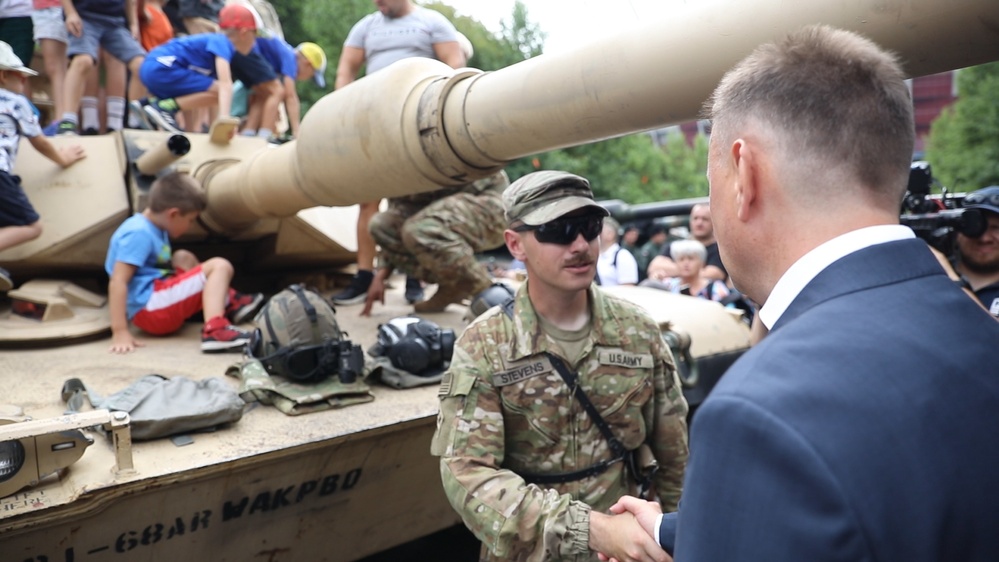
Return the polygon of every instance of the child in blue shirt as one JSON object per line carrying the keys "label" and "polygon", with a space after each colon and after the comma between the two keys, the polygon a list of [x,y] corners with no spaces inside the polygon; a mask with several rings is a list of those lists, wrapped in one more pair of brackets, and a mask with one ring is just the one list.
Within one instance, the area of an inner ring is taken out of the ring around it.
{"label": "child in blue shirt", "polygon": [[270,138],[275,129],[279,115],[279,107],[283,103],[286,110],[291,137],[297,139],[301,116],[301,106],[296,87],[296,80],[313,80],[320,88],[325,88],[324,74],[327,62],[325,54],[321,47],[315,43],[305,42],[293,48],[280,37],[263,37],[258,39],[250,56],[235,55],[232,62],[233,78],[252,90],[242,135]]}
{"label": "child in blue shirt", "polygon": [[[26,68],[7,43],[0,41],[0,251],[30,241],[40,236],[42,229],[38,214],[29,201],[20,183],[20,178],[13,174],[17,152],[21,136],[25,136],[37,151],[64,168],[83,158],[85,154],[81,146],[76,145],[57,148],[44,136],[32,107],[23,92],[29,75],[37,75],[36,71]],[[0,268],[0,291],[7,291],[13,288],[13,281],[6,269]]]}
{"label": "child in blue shirt", "polygon": [[156,180],[151,188],[146,209],[126,220],[112,235],[105,264],[110,279],[108,292],[112,334],[111,353],[127,353],[142,345],[129,331],[128,322],[152,335],[166,335],[178,331],[187,319],[202,310],[206,319],[202,332],[202,352],[240,350],[249,340],[250,334],[232,325],[249,319],[263,301],[263,294],[246,295],[235,292],[229,285],[234,273],[232,264],[224,258],[214,257],[200,264],[192,253],[182,250],[173,253],[169,239],[184,234],[207,204],[206,194],[194,179],[185,174],[171,173]]}
{"label": "child in blue shirt", "polygon": [[174,39],[154,49],[148,55],[138,71],[142,82],[152,95],[148,98],[132,101],[129,106],[133,112],[149,120],[163,131],[182,132],[174,117],[179,110],[217,106],[219,116],[226,117],[231,115],[232,93],[232,75],[230,63],[235,52],[246,54],[252,50],[256,39],[257,17],[248,7],[240,4],[228,4],[218,14],[221,33],[199,34]]}

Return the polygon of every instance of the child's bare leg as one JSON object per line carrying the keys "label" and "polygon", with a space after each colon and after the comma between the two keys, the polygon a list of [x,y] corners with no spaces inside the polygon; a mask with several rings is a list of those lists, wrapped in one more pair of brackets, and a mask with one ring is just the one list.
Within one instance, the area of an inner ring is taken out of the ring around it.
{"label": "child's bare leg", "polygon": [[54,114],[57,121],[65,110],[65,79],[68,65],[67,54],[67,44],[58,40],[43,38],[40,42],[46,73],[50,80]]}
{"label": "child's bare leg", "polygon": [[130,72],[128,83],[128,96],[129,100],[138,100],[148,95],[148,91],[142,83],[138,74],[145,57],[134,57],[127,65]]}
{"label": "child's bare leg", "polygon": [[65,78],[64,99],[64,112],[61,118],[78,124],[78,114],[86,80],[96,63],[94,59],[88,55],[78,54],[71,59]]}
{"label": "child's bare leg", "polygon": [[213,83],[213,87],[207,91],[190,94],[174,98],[181,110],[185,110],[212,106],[218,104],[218,96],[217,89]]}
{"label": "child's bare leg", "polygon": [[100,96],[100,68],[98,67],[87,74],[85,81],[83,94],[80,103],[80,130],[85,132],[89,129],[99,132],[101,127],[99,114],[98,103]]}
{"label": "child's bare leg", "polygon": [[256,136],[256,132],[260,125],[261,116],[263,104],[263,99],[257,96],[255,90],[244,86],[246,95],[246,112],[242,119],[241,134],[249,136]]}
{"label": "child's bare leg", "polygon": [[208,259],[202,266],[202,270],[206,276],[206,280],[202,295],[204,317],[206,321],[224,315],[226,301],[231,281],[234,274],[234,268],[228,260],[218,257]]}
{"label": "child's bare leg", "polygon": [[261,121],[258,129],[263,129],[272,134],[276,129],[279,113],[280,102],[284,95],[284,89],[279,81],[276,79],[259,85],[255,90],[257,94],[263,98],[261,106]]}
{"label": "child's bare leg", "polygon": [[120,130],[124,127],[126,81],[127,71],[126,65],[106,51],[102,53],[101,60],[104,70],[105,94],[105,131]]}
{"label": "child's bare leg", "polygon": [[41,222],[37,221],[29,225],[11,226],[0,228],[0,251],[22,244],[39,237],[42,232],[42,227]]}
{"label": "child's bare leg", "polygon": [[192,252],[180,249],[173,252],[171,263],[172,267],[177,270],[188,271],[193,269],[198,266],[200,262]]}

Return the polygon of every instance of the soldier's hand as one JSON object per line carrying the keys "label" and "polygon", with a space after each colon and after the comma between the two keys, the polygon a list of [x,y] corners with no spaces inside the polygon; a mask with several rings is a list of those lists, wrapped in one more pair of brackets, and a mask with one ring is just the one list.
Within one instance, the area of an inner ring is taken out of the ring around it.
{"label": "soldier's hand", "polygon": [[635,516],[638,522],[642,527],[650,536],[655,536],[659,530],[655,528],[658,516],[662,514],[661,506],[656,502],[643,500],[639,498],[631,496],[623,496],[610,508],[610,512],[614,514],[620,514],[628,512]]}
{"label": "soldier's hand", "polygon": [[364,306],[361,312],[361,316],[370,316],[374,302],[379,301],[383,306],[385,302],[384,285],[384,280],[380,278],[380,275],[375,275],[368,289]]}
{"label": "soldier's hand", "polygon": [[591,510],[589,541],[590,549],[598,553],[601,560],[613,560],[619,562],[671,562],[672,558],[665,552],[632,514],[627,512],[619,515],[608,515]]}

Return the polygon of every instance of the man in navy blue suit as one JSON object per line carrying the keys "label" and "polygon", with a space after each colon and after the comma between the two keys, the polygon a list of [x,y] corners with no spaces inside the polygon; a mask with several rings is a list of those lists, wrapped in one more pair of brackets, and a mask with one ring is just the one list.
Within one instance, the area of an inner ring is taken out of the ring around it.
{"label": "man in navy blue suit", "polygon": [[658,516],[656,505],[625,497],[614,509],[631,511],[679,562],[999,561],[999,370],[996,353],[999,325],[951,280],[925,244],[897,221],[907,181],[914,138],[912,103],[897,59],[871,42],[850,32],[815,25],[758,49],[725,76],[708,102],[713,125],[709,153],[710,204],[722,258],[737,288],[763,306],[758,314],[771,332],[728,371],[698,411],[691,428],[689,463],[678,513]]}

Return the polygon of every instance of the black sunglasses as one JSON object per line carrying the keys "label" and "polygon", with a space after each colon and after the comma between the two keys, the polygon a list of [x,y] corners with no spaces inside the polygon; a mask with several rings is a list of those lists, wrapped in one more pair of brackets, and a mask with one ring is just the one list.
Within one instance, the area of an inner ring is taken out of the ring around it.
{"label": "black sunglasses", "polygon": [[537,226],[527,225],[522,225],[512,228],[517,232],[533,231],[536,240],[541,243],[564,245],[568,245],[574,242],[581,233],[587,242],[594,240],[601,232],[603,225],[603,216],[597,215],[583,215],[572,217],[564,217]]}

